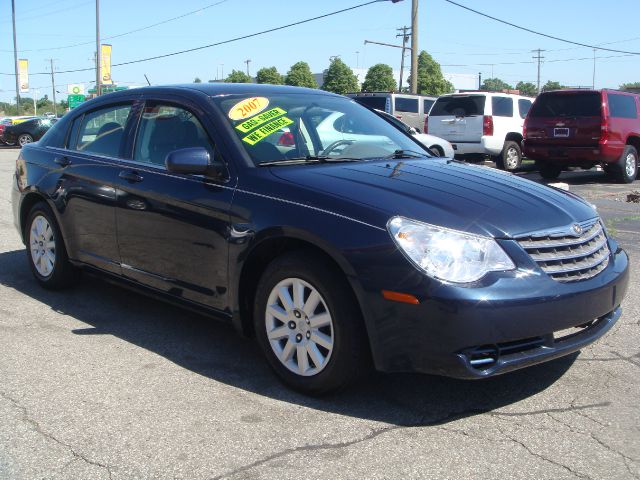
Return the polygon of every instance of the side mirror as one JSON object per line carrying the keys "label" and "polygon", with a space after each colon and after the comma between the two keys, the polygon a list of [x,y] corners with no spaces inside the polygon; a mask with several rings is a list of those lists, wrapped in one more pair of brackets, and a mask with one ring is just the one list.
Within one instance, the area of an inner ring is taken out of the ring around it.
{"label": "side mirror", "polygon": [[418,133],[420,133],[419,130],[413,127],[409,127],[408,132],[410,135],[414,135]]}
{"label": "side mirror", "polygon": [[185,148],[173,151],[168,154],[165,161],[165,165],[168,171],[176,173],[191,174],[197,174],[208,175],[216,177],[222,176],[224,168],[221,164],[211,161],[211,156],[208,150],[202,147],[192,147],[190,148]]}

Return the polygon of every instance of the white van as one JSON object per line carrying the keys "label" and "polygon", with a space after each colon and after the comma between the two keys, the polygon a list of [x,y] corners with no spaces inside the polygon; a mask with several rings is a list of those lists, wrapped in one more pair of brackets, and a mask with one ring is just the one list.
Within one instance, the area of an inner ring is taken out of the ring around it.
{"label": "white van", "polygon": [[424,126],[424,132],[446,139],[452,144],[457,156],[479,160],[485,155],[490,155],[498,167],[507,170],[514,170],[520,167],[522,158],[523,124],[526,116],[533,102],[532,98],[516,95],[494,92],[467,92],[465,93],[444,95],[438,98],[432,107]]}
{"label": "white van", "polygon": [[370,108],[383,111],[392,115],[399,119],[406,124],[414,128],[420,133],[424,125],[425,119],[429,112],[437,97],[420,95],[394,93],[390,92],[362,92],[360,93],[352,93],[345,95]]}

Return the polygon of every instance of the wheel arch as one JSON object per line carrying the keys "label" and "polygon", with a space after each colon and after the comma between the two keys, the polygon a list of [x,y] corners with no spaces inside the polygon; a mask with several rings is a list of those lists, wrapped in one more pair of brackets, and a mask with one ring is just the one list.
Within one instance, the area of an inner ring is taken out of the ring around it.
{"label": "wheel arch", "polygon": [[640,153],[640,136],[630,135],[627,139],[626,144],[635,147],[637,152]]}
{"label": "wheel arch", "polygon": [[26,243],[27,239],[25,237],[25,224],[27,220],[29,213],[35,204],[42,202],[48,203],[47,202],[46,198],[40,193],[36,191],[31,191],[25,195],[21,202],[20,207],[19,215],[20,225],[20,230],[23,243]]}
{"label": "wheel arch", "polygon": [[505,140],[505,142],[509,141],[513,141],[517,143],[522,148],[523,137],[521,133],[515,132],[510,132],[506,135]]}
{"label": "wheel arch", "polygon": [[243,256],[235,286],[233,323],[235,328],[242,334],[249,337],[254,335],[253,320],[253,307],[257,286],[260,278],[270,262],[282,254],[297,250],[307,250],[312,254],[325,260],[334,268],[343,274],[350,288],[350,292],[361,313],[363,313],[362,304],[357,293],[358,288],[353,268],[341,254],[323,241],[305,232],[300,232],[293,230],[284,231],[280,228],[263,233],[260,238],[255,240],[253,245]]}

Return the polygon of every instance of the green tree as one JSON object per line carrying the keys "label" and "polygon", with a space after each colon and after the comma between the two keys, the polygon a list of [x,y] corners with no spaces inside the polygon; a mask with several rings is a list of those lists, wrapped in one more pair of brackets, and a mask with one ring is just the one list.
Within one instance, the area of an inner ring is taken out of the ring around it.
{"label": "green tree", "polygon": [[537,86],[530,82],[523,82],[521,81],[516,84],[515,88],[520,91],[521,96],[522,95],[534,97],[537,95]]}
{"label": "green tree", "polygon": [[498,78],[486,78],[483,82],[480,88],[481,90],[494,91],[500,91],[508,89],[512,89],[513,87],[502,80]]}
{"label": "green tree", "polygon": [[[443,77],[440,65],[425,51],[421,51],[418,57],[417,88],[418,93],[422,94],[438,96],[444,94],[453,92],[454,88],[452,84]],[[414,72],[411,72],[408,81],[411,82],[411,76]]]}
{"label": "green tree", "polygon": [[362,85],[362,92],[389,91],[394,91],[396,87],[396,83],[393,75],[393,71],[390,66],[383,64],[376,64],[369,68],[365,77],[365,80]]}
{"label": "green tree", "polygon": [[550,80],[540,89],[544,92],[554,90],[559,90],[564,88],[559,82]]}
{"label": "green tree", "polygon": [[630,83],[623,83],[620,87],[619,86],[620,90],[634,89],[640,89],[640,82],[634,82]]}
{"label": "green tree", "polygon": [[201,79],[199,77],[195,77],[194,81],[192,82],[195,83],[202,83]]}
{"label": "green tree", "polygon": [[284,83],[284,79],[282,75],[278,72],[275,66],[271,67],[266,67],[259,70],[256,75],[256,80],[258,84],[268,84],[281,85]]}
{"label": "green tree", "polygon": [[248,75],[241,71],[237,70],[232,70],[232,71],[225,80],[226,83],[251,83],[252,79]]}
{"label": "green tree", "polygon": [[311,88],[318,88],[318,85],[311,71],[309,66],[306,62],[300,61],[291,66],[290,70],[286,73],[285,84],[287,85]]}
{"label": "green tree", "polygon": [[331,61],[331,63],[326,73],[324,83],[321,89],[338,94],[343,94],[351,92],[357,92],[359,89],[358,81],[352,70],[341,60],[336,58]]}

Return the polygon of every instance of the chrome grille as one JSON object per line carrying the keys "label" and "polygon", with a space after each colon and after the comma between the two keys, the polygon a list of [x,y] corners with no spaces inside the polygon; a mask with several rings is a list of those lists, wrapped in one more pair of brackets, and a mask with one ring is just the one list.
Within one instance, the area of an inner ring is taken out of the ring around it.
{"label": "chrome grille", "polygon": [[541,269],[555,280],[561,282],[571,282],[589,279],[603,271],[609,263],[610,253],[605,232],[602,225],[598,219],[594,219],[579,224],[582,230],[580,235],[571,234],[571,227],[555,232],[537,233],[516,239]]}

